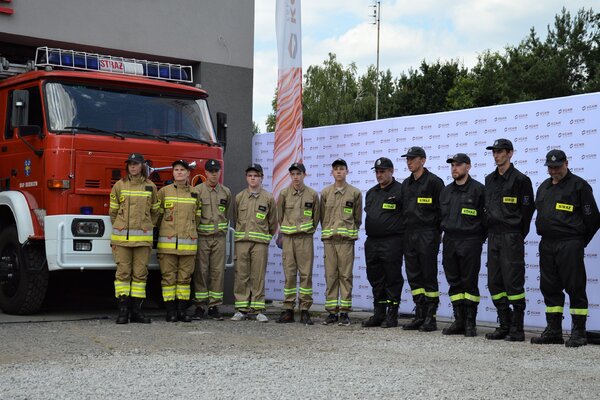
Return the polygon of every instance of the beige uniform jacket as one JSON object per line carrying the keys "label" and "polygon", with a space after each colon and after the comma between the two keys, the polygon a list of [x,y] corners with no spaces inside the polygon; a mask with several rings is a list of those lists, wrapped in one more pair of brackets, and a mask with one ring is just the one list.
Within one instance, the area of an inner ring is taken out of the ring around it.
{"label": "beige uniform jacket", "polygon": [[277,212],[273,195],[261,188],[259,192],[253,195],[247,188],[236,195],[235,218],[235,241],[247,241],[261,243],[269,243],[273,235],[277,229]]}
{"label": "beige uniform jacket", "polygon": [[320,220],[320,207],[319,198],[317,192],[309,187],[305,186],[301,189],[297,191],[291,185],[281,191],[278,200],[278,218],[281,233],[286,235],[305,234],[314,234]]}
{"label": "beige uniform jacket", "polygon": [[197,227],[199,236],[225,235],[228,228],[228,216],[231,215],[232,201],[230,188],[218,184],[213,188],[205,182],[195,187],[199,194],[199,198],[201,209],[200,221]]}
{"label": "beige uniform jacket", "polygon": [[184,255],[195,255],[197,250],[197,227],[199,223],[201,210],[200,205],[198,191],[194,188],[188,185],[180,185],[172,184],[162,188],[158,192],[158,199],[160,203],[161,223],[160,221],[159,238],[157,248],[158,253]]}
{"label": "beige uniform jacket", "polygon": [[362,221],[362,195],[359,189],[351,185],[347,184],[341,189],[336,189],[334,185],[330,185],[324,188],[321,193],[321,218],[322,240],[329,240],[333,238],[345,239],[353,241],[358,239],[358,231]]}

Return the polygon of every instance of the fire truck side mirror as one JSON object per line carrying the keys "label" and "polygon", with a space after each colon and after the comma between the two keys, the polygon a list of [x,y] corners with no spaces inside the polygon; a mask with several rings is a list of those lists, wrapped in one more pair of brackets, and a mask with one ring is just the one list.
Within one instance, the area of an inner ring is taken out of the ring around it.
{"label": "fire truck side mirror", "polygon": [[217,112],[216,117],[217,115],[217,140],[222,146],[225,151],[227,140],[227,114],[222,112]]}
{"label": "fire truck side mirror", "polygon": [[28,125],[28,115],[29,93],[27,90],[14,90],[12,93],[12,103],[11,124],[11,128],[17,128],[21,126]]}

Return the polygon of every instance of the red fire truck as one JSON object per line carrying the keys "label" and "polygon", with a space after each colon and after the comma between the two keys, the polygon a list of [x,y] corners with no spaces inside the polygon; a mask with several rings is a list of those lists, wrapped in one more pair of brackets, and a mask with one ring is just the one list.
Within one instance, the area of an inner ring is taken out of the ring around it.
{"label": "red fire truck", "polygon": [[[222,160],[226,131],[226,114],[218,113],[216,134],[210,115],[205,91],[193,85],[191,66],[42,47],[37,49],[34,60],[26,64],[12,64],[0,57],[0,207],[0,307],[4,313],[23,314],[37,312],[44,301],[50,272],[63,269],[115,269],[110,246],[109,194],[112,186],[125,174],[124,161],[129,153],[138,152],[145,156],[150,178],[159,189],[172,179],[171,162],[181,158],[197,166],[192,174],[194,184],[202,179],[204,160],[211,158]],[[149,267],[158,266],[154,255]]]}

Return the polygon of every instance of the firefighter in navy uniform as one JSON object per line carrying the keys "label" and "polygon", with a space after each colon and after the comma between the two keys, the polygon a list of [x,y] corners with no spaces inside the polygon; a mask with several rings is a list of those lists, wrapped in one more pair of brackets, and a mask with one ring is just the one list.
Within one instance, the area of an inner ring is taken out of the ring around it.
{"label": "firefighter in navy uniform", "polygon": [[441,226],[443,233],[443,267],[449,287],[449,296],[452,304],[455,320],[449,327],[443,329],[442,334],[447,335],[463,334],[467,337],[473,337],[477,335],[476,328],[476,318],[480,295],[478,285],[482,248],[486,235],[486,220],[484,206],[484,185],[472,178],[469,174],[471,163],[470,157],[463,153],[459,153],[447,159],[447,163],[451,163],[451,173],[454,181],[443,189],[440,196],[441,212]]}
{"label": "firefighter in navy uniform", "polygon": [[179,160],[172,163],[174,183],[159,189],[158,196],[160,206],[161,218],[157,248],[157,254],[162,276],[161,284],[164,303],[167,311],[166,322],[191,322],[191,317],[186,314],[191,291],[190,284],[192,274],[194,270],[198,242],[197,227],[200,221],[201,206],[200,205],[198,191],[188,183],[190,172],[190,165],[185,160]]}
{"label": "firefighter in navy uniform", "polygon": [[402,157],[406,157],[408,168],[412,174],[402,182],[403,202],[403,213],[405,226],[404,245],[404,251],[407,279],[410,285],[414,303],[416,304],[415,317],[411,322],[402,327],[406,330],[418,330],[424,332],[429,332],[437,330],[436,319],[436,313],[439,302],[439,287],[437,277],[438,265],[437,260],[439,249],[441,233],[440,228],[440,212],[439,195],[445,185],[443,181],[424,167],[426,160],[426,154],[423,148],[414,146],[410,148]]}
{"label": "firefighter in navy uniform", "polygon": [[488,287],[498,314],[499,326],[494,332],[486,334],[486,340],[524,341],[523,321],[526,304],[524,287],[525,279],[524,240],[529,232],[531,220],[535,209],[531,180],[515,168],[511,161],[513,154],[513,146],[509,139],[498,139],[486,150],[491,150],[497,169],[485,177],[485,205],[488,221],[488,253],[487,257],[488,279]]}
{"label": "firefighter in navy uniform", "polygon": [[569,347],[579,347],[587,344],[586,323],[588,312],[588,301],[586,293],[587,280],[584,259],[584,249],[590,242],[600,227],[600,214],[590,186],[586,181],[569,170],[566,154],[561,150],[551,150],[546,157],[546,164],[550,177],[541,184],[536,194],[536,206],[538,213],[536,220],[536,229],[541,238],[539,246],[540,262],[540,287],[546,306],[547,326],[541,336],[530,339],[533,344],[562,344],[562,321],[565,296],[563,290],[569,295],[572,324],[571,335],[565,345]]}
{"label": "firefighter in navy uniform", "polygon": [[147,178],[144,158],[142,154],[132,152],[126,161],[127,176],[115,183],[110,194],[110,217],[113,229],[111,237],[111,244],[114,258],[117,266],[115,280],[115,294],[118,300],[119,312],[116,323],[125,324],[129,322],[144,323],[151,323],[150,319],[145,316],[141,310],[143,301],[146,296],[146,283],[148,272],[147,266],[152,248],[153,234],[153,227],[156,223],[159,215],[159,205],[156,186]]}
{"label": "firefighter in navy uniform", "polygon": [[402,275],[402,245],[404,229],[402,217],[402,185],[393,178],[394,166],[390,159],[383,157],[376,160],[374,167],[378,184],[373,187],[366,193],[364,210],[366,214],[365,226],[367,237],[365,244],[365,254],[367,278],[372,287],[374,306],[374,315],[362,323],[362,327],[373,327],[380,326],[386,328],[398,326],[398,310],[404,281]]}

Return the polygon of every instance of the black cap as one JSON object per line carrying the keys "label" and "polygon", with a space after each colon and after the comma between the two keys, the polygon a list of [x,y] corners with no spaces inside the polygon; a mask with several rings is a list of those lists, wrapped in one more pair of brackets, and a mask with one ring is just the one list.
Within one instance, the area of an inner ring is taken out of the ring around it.
{"label": "black cap", "polygon": [[189,163],[184,160],[180,159],[181,160],[177,160],[172,163],[172,167],[175,167],[176,165],[180,165],[184,167],[185,169],[189,170],[190,168],[190,167]]}
{"label": "black cap", "polygon": [[546,156],[546,161],[544,165],[550,167],[558,167],[562,165],[567,160],[567,156],[566,155],[562,150],[555,149],[549,151]]}
{"label": "black cap", "polygon": [[303,163],[296,163],[298,162],[294,163],[289,167],[288,171],[297,170],[298,170],[303,173],[306,173],[306,169]]}
{"label": "black cap", "polygon": [[145,163],[145,160],[143,155],[139,153],[134,153],[130,154],[125,162],[126,163],[132,162],[141,163]]}
{"label": "black cap", "polygon": [[414,146],[408,149],[407,153],[401,156],[402,157],[417,157],[426,158],[426,154],[424,149],[422,147]]}
{"label": "black cap", "polygon": [[514,149],[511,141],[507,139],[502,138],[500,139],[495,140],[494,144],[491,146],[486,147],[487,150],[495,150],[506,149],[511,151]]}
{"label": "black cap", "polygon": [[261,174],[262,176],[263,172],[263,169],[261,165],[257,163],[253,163],[246,168],[246,173],[252,170],[257,172]]}
{"label": "black cap", "polygon": [[471,164],[471,160],[469,156],[467,154],[463,153],[457,153],[447,159],[447,163],[451,163],[453,162],[460,163]]}
{"label": "black cap", "polygon": [[376,160],[372,169],[387,169],[394,168],[392,161],[388,158],[384,157],[381,157]]}
{"label": "black cap", "polygon": [[337,165],[341,165],[347,168],[348,168],[347,162],[344,160],[340,158],[337,159],[332,162],[332,167],[335,167]]}
{"label": "black cap", "polygon": [[221,170],[221,165],[219,161],[214,159],[210,159],[208,160],[207,160],[204,167],[206,171],[217,171]]}

